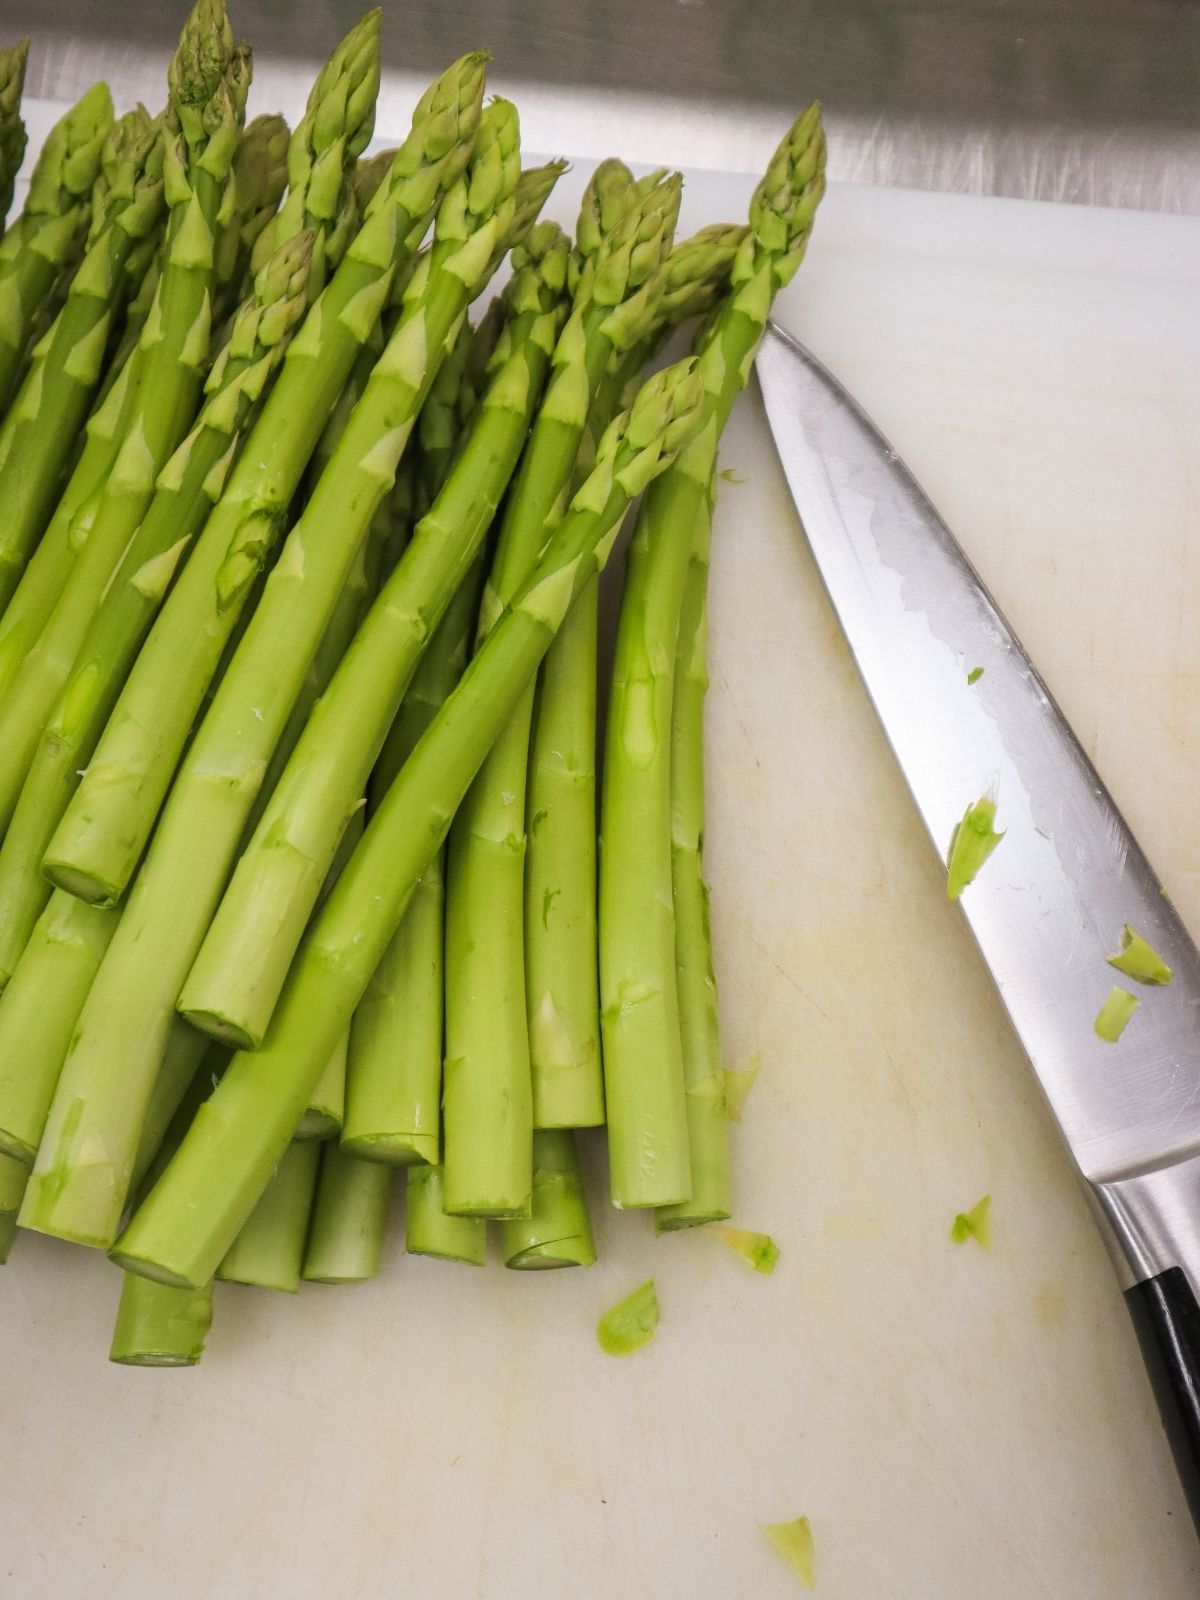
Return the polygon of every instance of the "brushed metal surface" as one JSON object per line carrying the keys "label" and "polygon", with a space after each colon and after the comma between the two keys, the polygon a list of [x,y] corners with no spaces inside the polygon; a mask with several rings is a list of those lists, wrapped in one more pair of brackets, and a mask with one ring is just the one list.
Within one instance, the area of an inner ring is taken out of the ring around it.
{"label": "brushed metal surface", "polygon": [[[1200,1278],[1200,955],[1091,763],[961,548],[901,461],[837,381],[807,351],[773,328],[756,362],[766,410],[802,526],[862,676],[935,847],[946,860],[955,827],[967,807],[988,791],[996,797],[1003,839],[960,903],[1083,1179],[1092,1184],[1138,1278],[1176,1263]],[[1106,964],[1127,922],[1149,939],[1176,972],[1165,988],[1140,988]],[[1136,991],[1143,1003],[1117,1044],[1096,1037],[1093,1019],[1114,982]]]}
{"label": "brushed metal surface", "polygon": [[[419,86],[455,53],[483,45],[495,52],[494,87],[520,100],[528,147],[596,157],[617,151],[630,160],[718,170],[758,171],[795,110],[815,95],[827,109],[831,178],[888,185],[1200,213],[1200,6],[1173,0],[749,0],[412,0],[386,0],[380,131],[400,130]],[[148,7],[140,0],[4,0],[2,33],[33,35],[27,92],[46,99],[71,100],[96,76],[105,76],[121,98],[161,99],[164,64],[188,5],[183,0]],[[364,7],[365,0],[234,0],[231,9],[239,35],[255,44],[258,102],[298,112],[315,66]]]}

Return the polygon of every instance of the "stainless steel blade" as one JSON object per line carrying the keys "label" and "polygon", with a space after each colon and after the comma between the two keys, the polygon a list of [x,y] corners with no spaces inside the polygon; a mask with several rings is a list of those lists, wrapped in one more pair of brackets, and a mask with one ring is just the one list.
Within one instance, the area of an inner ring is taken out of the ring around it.
{"label": "stainless steel blade", "polygon": [[[1178,1263],[1200,1282],[1200,955],[1104,786],[1025,652],[942,519],[886,440],[837,381],[803,347],[772,327],[756,361],[767,413],[803,528],[874,705],[937,850],[946,861],[954,830],[969,805],[991,790],[1005,837],[960,902],[1081,1173],[1091,1185],[1138,1278]],[[1176,972],[1165,988],[1140,987],[1106,964],[1127,922],[1147,938]],[[1143,1002],[1117,1044],[1099,1039],[1092,1024],[1114,982],[1135,991]]]}

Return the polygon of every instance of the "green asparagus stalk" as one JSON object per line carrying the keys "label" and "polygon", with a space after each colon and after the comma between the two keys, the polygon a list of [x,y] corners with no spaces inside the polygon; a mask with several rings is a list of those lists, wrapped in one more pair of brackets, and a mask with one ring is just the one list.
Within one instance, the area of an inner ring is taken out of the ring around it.
{"label": "green asparagus stalk", "polygon": [[413,126],[346,257],[289,349],[282,371],[220,500],[138,658],[82,782],[52,839],[45,861],[50,875],[89,897],[120,897],[143,849],[191,726],[254,581],[282,531],[289,505],[334,401],[376,321],[395,274],[414,253],[441,194],[458,179],[479,126],[484,57],[466,56],[431,87],[416,109]]}
{"label": "green asparagus stalk", "polygon": [[26,38],[15,45],[0,50],[0,235],[12,202],[16,178],[26,149],[26,130],[20,110],[30,40]]}
{"label": "green asparagus stalk", "polygon": [[568,1129],[536,1130],[533,1136],[533,1187],[530,1217],[503,1221],[500,1226],[500,1243],[506,1266],[513,1269],[531,1270],[594,1265],[596,1253],[573,1132]]}
{"label": "green asparagus stalk", "polygon": [[[341,1142],[349,1151],[377,1161],[436,1164],[440,1158],[440,1110],[443,1046],[444,851],[439,851],[419,878],[407,908],[354,1015],[347,1066],[347,1094]],[[479,560],[451,601],[418,666],[395,721],[377,771],[379,801],[462,674],[469,657],[484,571]]]}
{"label": "green asparagus stalk", "polygon": [[693,442],[647,494],[630,554],[615,652],[604,765],[599,911],[603,1049],[613,1204],[623,1207],[673,1206],[691,1201],[695,1181],[689,1156],[688,1113],[676,977],[676,935],[672,891],[670,811],[670,736],[679,610],[696,525],[710,491],[719,434],[749,371],[776,290],[790,279],[802,259],[824,183],[824,139],[815,105],[788,131],[750,205],[751,231],[739,247],[732,273],[732,289],[703,336],[700,366],[705,388],[704,423]]}
{"label": "green asparagus stalk", "polygon": [[177,998],[218,900],[261,779],[377,505],[387,491],[437,364],[472,294],[477,293],[510,219],[519,161],[517,116],[508,101],[493,100],[481,117],[476,148],[439,210],[434,249],[406,292],[405,311],[311,501],[292,531],[176,778],[112,944],[86,1002],[56,1095],[23,1214],[28,1225],[83,1242],[111,1244],[127,1192],[132,1144]]}
{"label": "green asparagus stalk", "polygon": [[[285,119],[275,113],[255,117],[244,128],[233,159],[230,214],[217,239],[214,272],[213,326],[217,329],[252,289],[257,273],[250,264],[258,241],[274,220],[287,183],[287,156],[290,133]],[[265,248],[258,267],[260,271],[275,249]],[[281,246],[290,235],[277,240]]]}
{"label": "green asparagus stalk", "polygon": [[443,1208],[442,1168],[436,1165],[419,1164],[408,1167],[406,1174],[406,1249],[408,1253],[481,1266],[485,1265],[487,1252],[487,1224],[483,1217],[450,1215]]}
{"label": "green asparagus stalk", "polygon": [[[193,1366],[201,1359],[212,1318],[213,1295],[211,1282],[198,1289],[183,1289],[156,1283],[132,1273],[125,1273],[109,1358],[112,1362],[128,1365],[164,1367]],[[145,1187],[150,1188],[177,1148],[207,1087],[203,1069],[194,1068],[188,1081],[184,1083],[178,1104],[164,1129],[151,1166],[147,1170]]]}
{"label": "green asparagus stalk", "polygon": [[337,1283],[364,1281],[378,1275],[390,1210],[392,1178],[391,1168],[372,1161],[356,1159],[332,1141],[324,1144],[302,1275],[306,1281]]}
{"label": "green asparagus stalk", "polygon": [[[0,536],[0,609],[6,607],[50,513],[62,471],[98,383],[115,309],[123,294],[126,264],[135,242],[157,228],[163,206],[162,131],[140,107],[120,119],[106,136],[101,161],[104,182],[97,186],[89,248],[72,280],[64,307],[35,351],[33,364],[0,430],[0,502],[7,508]],[[12,647],[7,626],[0,630],[0,668],[5,668]],[[9,671],[0,669],[0,684],[7,680]]]}
{"label": "green asparagus stalk", "polygon": [[730,1154],[715,979],[712,958],[708,890],[703,878],[702,849],[705,816],[703,742],[703,710],[707,685],[707,585],[715,483],[697,511],[686,573],[683,579],[674,675],[670,762],[671,870],[675,926],[675,966],[686,1103],[691,1180],[690,1200],[659,1210],[655,1222],[660,1232],[729,1218],[732,1206]]}
{"label": "green asparagus stalk", "polygon": [[[595,1126],[604,1119],[597,956],[595,778],[598,585],[583,593],[551,647],[539,679],[528,762],[524,929],[525,975],[535,1128]],[[709,309],[728,282],[734,256],[746,230],[722,226],[706,229],[672,251],[632,304],[622,342],[632,347],[616,357],[593,405],[589,427],[598,434],[618,407],[629,369],[639,372],[673,324]]]}
{"label": "green asparagus stalk", "polygon": [[[108,86],[98,83],[50,130],[31,176],[29,192],[21,217],[0,242],[0,415],[8,403],[40,309],[60,276],[73,266],[87,231],[104,142],[114,120]],[[0,201],[4,200],[4,168],[3,137],[0,133]],[[4,98],[5,56],[12,52],[0,52],[0,103]],[[22,56],[18,86],[25,68]]]}
{"label": "green asparagus stalk", "polygon": [[217,218],[227,190],[249,82],[248,58],[234,48],[222,0],[197,0],[172,63],[165,164],[170,217],[159,288],[136,354],[136,388],[120,426],[122,443],[97,503],[82,550],[62,563],[57,600],[0,706],[0,828],[8,825],[42,727],[79,649],[105,588],[153,498],[156,478],[193,423],[207,371]]}
{"label": "green asparagus stalk", "polygon": [[284,241],[304,228],[313,230],[317,239],[313,299],[326,279],[325,247],[353,186],[345,180],[372,137],[380,74],[379,39],[381,14],[378,8],[367,13],[337,46],[312,87],[305,113],[292,136],[288,150],[288,193],[277,216],[269,223],[257,245],[256,268]]}
{"label": "green asparagus stalk", "polygon": [[337,1041],[310,1097],[309,1103],[296,1129],[295,1137],[299,1140],[322,1140],[339,1137],[344,1115],[348,1036],[344,1033]]}
{"label": "green asparagus stalk", "polygon": [[[628,504],[687,442],[698,420],[702,396],[695,362],[684,362],[660,372],[643,387],[629,414],[616,420],[601,442],[596,465],[524,586],[500,618],[388,791],[300,950],[261,1052],[237,1054],[161,1179],[133,1218],[112,1253],[121,1264],[162,1281],[199,1284],[211,1274],[253,1207],[285,1149],[328,1055],[348,1023],[401,918],[416,883],[445,838],[452,818],[497,732],[523,695],[575,595],[606,560]],[[472,1128],[481,1143],[491,1139],[509,1113],[502,1086],[493,1103],[480,1109]],[[446,1087],[448,1105],[457,1091],[450,1062]]]}
{"label": "green asparagus stalk", "polygon": [[[523,957],[525,779],[533,695],[530,688],[489,754],[450,832],[446,905],[446,1094],[443,1107],[444,1187],[448,1210],[521,1215],[532,1191],[530,1054]],[[552,377],[508,501],[481,615],[482,628],[523,582],[562,508],[591,401],[613,354],[612,328],[626,304],[652,278],[670,244],[680,197],[676,178],[642,192],[619,162],[603,163],[589,186],[577,230],[579,283],[572,312],[556,349]]]}
{"label": "green asparagus stalk", "polygon": [[313,714],[238,865],[179,1000],[182,1012],[197,1025],[239,1046],[260,1042],[335,850],[347,817],[357,804],[425,645],[472,563],[512,474],[541,392],[557,327],[566,263],[565,242],[554,226],[538,233],[528,255],[519,254],[511,335],[452,473],[376,601]]}
{"label": "green asparagus stalk", "polygon": [[201,1097],[218,1079],[228,1060],[228,1052],[180,1021],[170,1031],[140,1133],[131,1186],[135,1193],[142,1189],[144,1179],[152,1166],[158,1171],[165,1165],[165,1157],[160,1157],[175,1118],[184,1106],[183,1114],[189,1122]]}
{"label": "green asparagus stalk", "polygon": [[[43,854],[90,757],[128,671],[178,568],[217,497],[305,308],[312,235],[304,231],[285,242],[261,270],[253,294],[238,314],[228,344],[208,376],[208,399],[192,431],[161,472],[152,501],[76,651],[66,628],[56,629],[66,595],[23,669],[9,701],[0,702],[0,725],[12,729],[11,701],[18,693],[31,661],[38,660],[61,685],[39,736],[0,851],[0,985],[8,978],[50,890],[40,868]],[[0,797],[7,794],[21,754],[10,744],[0,758]]]}
{"label": "green asparagus stalk", "polygon": [[316,1141],[293,1141],[281,1157],[278,1167],[217,1269],[216,1276],[221,1280],[292,1293],[299,1291],[321,1148]]}
{"label": "green asparagus stalk", "polygon": [[116,913],[87,905],[60,891],[52,895],[36,924],[0,1000],[0,1149],[30,1164],[35,1158],[72,1033],[116,924]]}

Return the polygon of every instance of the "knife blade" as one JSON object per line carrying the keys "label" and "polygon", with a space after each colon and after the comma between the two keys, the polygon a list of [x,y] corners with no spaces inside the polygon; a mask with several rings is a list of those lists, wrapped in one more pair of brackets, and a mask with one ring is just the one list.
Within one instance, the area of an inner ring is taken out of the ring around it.
{"label": "knife blade", "polygon": [[[950,530],[887,440],[835,378],[803,347],[772,324],[755,361],[767,417],[804,533],[868,691],[934,846],[945,862],[966,808],[990,794],[1004,838],[961,897],[961,907],[1092,1201],[1122,1279],[1194,1515],[1200,1529],[1200,953],[1061,710]],[[1114,971],[1105,958],[1119,949],[1125,924],[1144,936],[1175,972],[1168,986],[1143,988]],[[1095,1018],[1114,983],[1137,992],[1142,1004],[1116,1043],[1097,1036]]]}

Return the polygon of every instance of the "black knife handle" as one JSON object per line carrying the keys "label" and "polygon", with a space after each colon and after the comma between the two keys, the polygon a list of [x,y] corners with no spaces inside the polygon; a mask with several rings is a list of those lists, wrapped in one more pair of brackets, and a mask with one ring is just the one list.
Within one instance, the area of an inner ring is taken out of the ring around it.
{"label": "black knife handle", "polygon": [[1184,1272],[1176,1267],[1135,1285],[1125,1295],[1163,1422],[1196,1529],[1200,1534],[1200,1306]]}

